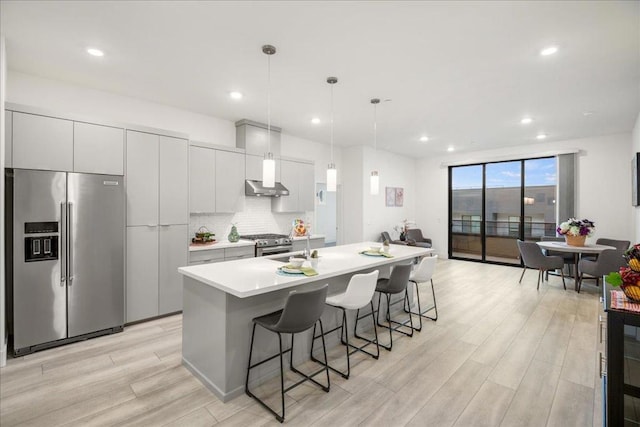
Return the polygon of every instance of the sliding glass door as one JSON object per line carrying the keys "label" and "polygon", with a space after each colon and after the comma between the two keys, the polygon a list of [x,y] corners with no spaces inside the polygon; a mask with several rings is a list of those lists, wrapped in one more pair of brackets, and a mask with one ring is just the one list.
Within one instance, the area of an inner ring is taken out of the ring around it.
{"label": "sliding glass door", "polygon": [[555,157],[547,158],[487,163],[474,165],[450,167],[450,231],[449,257],[507,264],[520,264],[516,240],[540,240],[541,236],[555,236],[556,213],[555,204],[557,181],[556,177],[557,162]]}

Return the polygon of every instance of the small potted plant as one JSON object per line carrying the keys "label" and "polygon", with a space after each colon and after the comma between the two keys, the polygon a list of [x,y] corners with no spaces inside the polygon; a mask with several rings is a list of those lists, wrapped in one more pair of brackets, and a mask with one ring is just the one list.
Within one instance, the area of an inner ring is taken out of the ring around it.
{"label": "small potted plant", "polygon": [[571,246],[584,246],[585,244],[586,237],[590,236],[594,233],[595,225],[593,221],[586,219],[579,220],[575,218],[570,218],[569,220],[561,223],[556,229],[557,233],[564,236],[567,244]]}
{"label": "small potted plant", "polygon": [[319,257],[318,252],[317,250],[313,250],[310,255],[310,260],[311,266],[313,269],[317,269],[318,265]]}

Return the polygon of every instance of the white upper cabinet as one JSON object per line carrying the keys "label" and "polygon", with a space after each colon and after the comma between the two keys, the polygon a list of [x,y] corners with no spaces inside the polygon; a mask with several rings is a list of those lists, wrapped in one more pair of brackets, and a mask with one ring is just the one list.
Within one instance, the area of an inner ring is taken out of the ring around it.
{"label": "white upper cabinet", "polygon": [[178,224],[188,224],[188,182],[189,178],[188,171],[188,144],[186,140],[177,138],[163,136],[159,136],[159,162],[160,166],[159,171],[159,225]]}
{"label": "white upper cabinet", "polygon": [[298,207],[299,211],[313,211],[315,208],[314,204],[315,198],[315,173],[313,164],[303,163],[299,163],[299,180]]}
{"label": "white upper cabinet", "polygon": [[293,212],[314,211],[314,168],[313,164],[287,160],[282,159],[280,174],[281,182],[289,191],[290,195],[272,199],[272,210],[278,212]]}
{"label": "white upper cabinet", "polygon": [[[253,155],[247,154],[245,157],[245,175],[246,179],[251,180],[255,180],[262,181],[262,168],[264,156]],[[281,180],[281,160],[276,158],[275,161],[276,167],[276,171],[275,176],[276,182]]]}
{"label": "white upper cabinet", "polygon": [[10,168],[12,167],[12,111],[5,111],[5,167]]}
{"label": "white upper cabinet", "polygon": [[58,119],[44,116],[13,112],[12,128],[13,168],[65,171],[73,171],[73,122],[69,120]]}
{"label": "white upper cabinet", "polygon": [[120,175],[124,174],[124,129],[79,122],[74,122],[74,153],[73,160],[75,172],[80,172],[101,174]]}
{"label": "white upper cabinet", "polygon": [[127,130],[126,168],[127,202],[127,225],[158,225],[159,189],[159,140],[157,135]]}
{"label": "white upper cabinet", "polygon": [[244,154],[235,152],[216,150],[215,161],[215,211],[221,213],[231,213],[243,210],[244,206],[244,192],[245,182]]}
{"label": "white upper cabinet", "polygon": [[216,200],[216,175],[215,171],[216,163],[216,151],[212,149],[194,146],[189,146],[190,158],[189,176],[190,190],[190,197],[189,204],[191,213],[214,213]]}

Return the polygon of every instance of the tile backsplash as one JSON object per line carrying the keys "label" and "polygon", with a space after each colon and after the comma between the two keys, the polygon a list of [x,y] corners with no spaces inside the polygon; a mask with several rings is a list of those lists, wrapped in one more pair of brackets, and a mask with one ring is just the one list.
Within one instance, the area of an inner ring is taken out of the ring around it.
{"label": "tile backsplash", "polygon": [[[245,210],[234,214],[190,214],[190,223],[191,237],[202,226],[207,227],[211,232],[215,233],[217,240],[225,240],[231,229],[232,224],[235,224],[240,235],[263,233],[273,233],[290,234],[293,221],[298,218],[303,219],[307,225],[312,222],[314,212],[276,213],[271,211],[271,202],[270,198],[249,197],[245,197]],[[311,223],[311,230],[313,234],[313,228]]]}

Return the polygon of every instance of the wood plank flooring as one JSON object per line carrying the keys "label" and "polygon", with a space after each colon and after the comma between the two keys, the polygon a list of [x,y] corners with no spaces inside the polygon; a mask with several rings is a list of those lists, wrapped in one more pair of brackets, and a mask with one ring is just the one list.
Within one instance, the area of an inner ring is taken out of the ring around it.
{"label": "wood plank flooring", "polygon": [[[578,295],[569,279],[565,292],[559,277],[552,276],[536,290],[536,271],[529,271],[519,285],[520,268],[439,259],[434,278],[439,310],[438,322],[427,321],[421,333],[395,339],[392,353],[383,350],[379,361],[362,355],[353,355],[350,380],[331,374],[331,390],[328,394],[307,383],[287,393],[286,424],[308,426],[601,426],[602,408],[596,354],[603,349],[598,337],[599,289],[588,283]],[[11,360],[0,372],[0,424],[4,427],[17,425],[42,426],[107,426],[117,425],[154,426],[275,426],[280,424],[253,400],[244,395],[223,404],[181,365],[181,315],[127,327],[122,333],[52,349]],[[264,382],[258,391],[278,398],[278,379]],[[343,349],[336,347],[328,355],[339,367],[343,367]],[[421,284],[421,300],[430,301],[430,288]]]}

